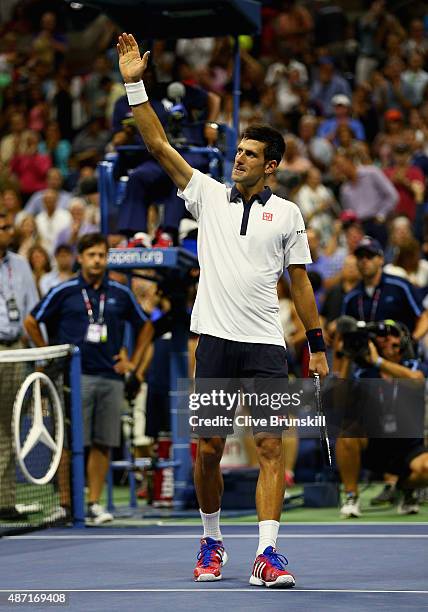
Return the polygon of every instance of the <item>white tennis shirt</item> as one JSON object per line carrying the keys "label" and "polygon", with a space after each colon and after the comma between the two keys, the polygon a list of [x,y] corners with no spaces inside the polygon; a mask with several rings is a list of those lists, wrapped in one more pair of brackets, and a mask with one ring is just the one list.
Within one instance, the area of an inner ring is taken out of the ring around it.
{"label": "white tennis shirt", "polygon": [[178,195],[183,198],[187,209],[198,222],[198,252],[200,267],[200,280],[191,320],[191,330],[198,334],[206,334],[233,341],[285,345],[279,314],[277,283],[284,269],[291,264],[303,264],[312,263],[304,223],[301,213],[295,204],[272,194],[271,189],[266,189],[245,204],[236,187],[232,189],[194,169],[192,177],[184,191],[178,191]]}

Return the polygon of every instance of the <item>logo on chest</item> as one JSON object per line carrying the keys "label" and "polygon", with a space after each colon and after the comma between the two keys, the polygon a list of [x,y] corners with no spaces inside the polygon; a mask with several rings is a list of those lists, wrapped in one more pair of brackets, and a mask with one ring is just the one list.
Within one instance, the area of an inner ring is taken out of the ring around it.
{"label": "logo on chest", "polygon": [[273,215],[272,213],[264,212],[262,214],[262,220],[268,221],[272,221],[273,219]]}

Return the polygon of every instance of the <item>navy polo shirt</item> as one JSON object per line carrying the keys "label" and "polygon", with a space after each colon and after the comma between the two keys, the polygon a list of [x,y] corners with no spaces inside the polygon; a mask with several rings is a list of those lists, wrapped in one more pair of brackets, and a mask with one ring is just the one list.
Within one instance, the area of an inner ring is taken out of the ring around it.
{"label": "navy polo shirt", "polygon": [[[112,280],[105,275],[100,287],[96,289],[90,285],[80,275],[76,278],[62,283],[51,290],[35,307],[31,313],[38,323],[44,323],[47,328],[51,344],[74,344],[81,350],[82,370],[84,374],[101,376],[118,379],[122,378],[112,369],[115,362],[112,356],[117,355],[123,344],[125,321],[131,324],[137,334],[147,318],[131,291],[127,286]],[[92,307],[94,319],[97,323],[99,313],[100,299],[103,293],[105,294],[104,322],[107,326],[107,342],[91,343],[85,340],[89,322],[88,315],[82,293],[82,288],[86,289]]]}
{"label": "navy polo shirt", "polygon": [[404,323],[412,334],[416,323],[423,310],[422,304],[413,285],[400,277],[383,273],[379,284],[371,297],[365,291],[364,283],[360,282],[355,289],[346,295],[343,302],[342,313],[367,322],[391,319]]}

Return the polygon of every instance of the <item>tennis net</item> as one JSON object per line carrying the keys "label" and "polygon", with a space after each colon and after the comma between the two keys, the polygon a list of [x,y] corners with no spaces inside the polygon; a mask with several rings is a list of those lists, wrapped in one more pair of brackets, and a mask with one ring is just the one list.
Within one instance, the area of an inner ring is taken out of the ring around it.
{"label": "tennis net", "polygon": [[73,445],[76,441],[71,422],[81,421],[79,378],[73,375],[73,366],[79,358],[78,351],[69,344],[44,348],[0,351],[0,535],[53,525],[70,521],[74,515],[74,507],[72,473]]}

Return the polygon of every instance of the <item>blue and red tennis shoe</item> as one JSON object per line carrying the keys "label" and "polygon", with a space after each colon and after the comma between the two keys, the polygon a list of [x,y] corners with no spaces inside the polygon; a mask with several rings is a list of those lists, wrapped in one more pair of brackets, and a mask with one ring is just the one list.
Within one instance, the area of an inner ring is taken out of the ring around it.
{"label": "blue and red tennis shoe", "polygon": [[214,581],[222,579],[221,570],[222,566],[227,562],[227,554],[221,541],[218,541],[209,537],[201,539],[201,546],[197,558],[197,563],[194,572],[194,577],[195,581]]}
{"label": "blue and red tennis shoe", "polygon": [[258,555],[255,560],[251,576],[249,581],[251,585],[282,588],[291,588],[295,586],[295,580],[293,575],[284,568],[288,565],[288,561],[284,556],[280,554],[271,546],[265,549],[263,553]]}

